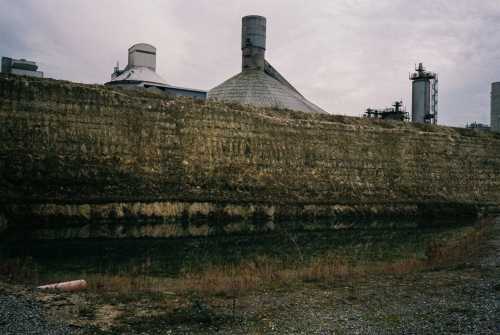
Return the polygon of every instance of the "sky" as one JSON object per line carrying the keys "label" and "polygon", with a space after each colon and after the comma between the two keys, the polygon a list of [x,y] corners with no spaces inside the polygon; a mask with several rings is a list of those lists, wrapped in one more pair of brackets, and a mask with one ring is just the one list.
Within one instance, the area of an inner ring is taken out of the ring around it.
{"label": "sky", "polygon": [[47,77],[86,83],[103,83],[108,81],[117,60],[123,68],[127,61],[127,50],[131,45],[141,42],[149,43],[157,47],[157,71],[169,84],[208,90],[241,71],[241,16],[253,14],[267,17],[267,42],[266,59],[306,97],[330,113],[359,116],[369,107],[378,108],[388,107],[400,98],[411,112],[411,83],[407,76],[420,61],[427,69],[439,75],[439,124],[461,126],[472,121],[490,123],[490,82],[500,81],[500,0],[252,0],[28,0],[0,0],[0,55],[15,58],[25,58],[36,61]]}

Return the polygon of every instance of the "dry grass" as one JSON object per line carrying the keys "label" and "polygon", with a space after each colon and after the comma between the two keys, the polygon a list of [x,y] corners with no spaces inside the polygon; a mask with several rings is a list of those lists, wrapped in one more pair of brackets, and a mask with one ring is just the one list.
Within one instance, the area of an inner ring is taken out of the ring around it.
{"label": "dry grass", "polygon": [[16,258],[12,259],[4,260],[0,263],[0,277],[9,280],[19,282],[37,282],[39,278],[38,273],[37,265],[33,262],[32,258]]}
{"label": "dry grass", "polygon": [[281,287],[300,282],[314,282],[331,283],[341,280],[352,280],[370,275],[383,273],[400,274],[421,270],[429,266],[426,262],[415,258],[411,258],[395,262],[359,263],[350,263],[341,258],[330,256],[324,256],[317,258],[306,264],[301,264],[291,267],[285,267],[272,260],[257,266],[253,263],[246,263],[230,267],[211,266],[203,272],[195,275],[190,275],[182,280],[183,289],[196,291],[202,294],[216,294],[237,295],[249,290],[272,287]]}
{"label": "dry grass", "polygon": [[478,253],[489,232],[489,228],[493,221],[487,220],[481,223],[478,228],[474,229],[458,239],[449,241],[434,242],[429,244],[426,251],[426,259],[427,257],[426,265],[429,267],[446,266],[455,263]]}
{"label": "dry grass", "polygon": [[[198,272],[187,271],[176,278],[155,277],[128,273],[124,275],[92,274],[84,278],[89,282],[91,292],[114,292],[120,294],[127,294],[144,292],[155,293],[173,292],[177,294],[194,293],[205,295],[216,295],[237,296],[244,292],[262,288],[281,287],[302,282],[317,282],[330,283],[340,280],[351,280],[371,275],[384,273],[393,274],[403,274],[443,266],[448,266],[461,262],[478,251],[490,225],[486,222],[455,239],[429,243],[424,257],[412,256],[395,261],[379,262],[353,262],[332,254],[327,254],[308,261],[298,261],[293,264],[286,264],[277,259],[263,256],[237,264],[219,265],[207,264],[203,270]],[[27,278],[34,275],[31,264],[14,263],[10,264],[1,264],[0,273],[9,273],[12,278]]]}
{"label": "dry grass", "polygon": [[247,291],[261,288],[278,287],[284,286],[299,282],[324,282],[329,283],[339,280],[350,280],[376,274],[402,274],[456,264],[476,253],[479,249],[487,231],[488,224],[486,223],[456,239],[431,243],[427,248],[425,258],[414,256],[391,262],[364,262],[353,263],[334,255],[326,255],[315,258],[306,263],[302,262],[292,265],[283,263],[276,259],[265,257],[259,257],[255,260],[242,262],[236,265],[217,265],[209,264],[203,271],[196,273],[188,272],[177,278],[170,279],[141,276],[137,277],[121,276],[94,276],[90,278],[91,287],[98,291],[105,290],[118,291],[124,293],[138,291],[164,292],[169,291],[179,293],[194,292],[205,295],[216,294],[223,294],[229,296],[235,296]]}
{"label": "dry grass", "polygon": [[96,275],[88,278],[92,290],[99,291],[114,291],[122,293],[141,292],[166,292],[185,293],[194,292],[204,295],[216,295],[237,296],[244,292],[262,288],[279,287],[302,282],[317,282],[330,283],[340,280],[350,280],[376,274],[402,274],[444,266],[450,266],[463,261],[465,256],[470,256],[477,252],[485,236],[485,228],[476,229],[453,241],[434,242],[428,246],[425,259],[414,256],[392,262],[379,262],[353,263],[334,255],[324,255],[306,263],[298,263],[294,265],[284,264],[276,259],[264,257],[234,265],[207,265],[203,271],[196,273],[186,273],[178,278],[162,278],[143,276],[118,276]]}

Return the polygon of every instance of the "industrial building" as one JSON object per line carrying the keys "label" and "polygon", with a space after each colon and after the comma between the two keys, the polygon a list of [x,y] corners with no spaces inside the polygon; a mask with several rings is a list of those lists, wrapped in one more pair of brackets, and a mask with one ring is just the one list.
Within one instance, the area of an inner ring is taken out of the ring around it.
{"label": "industrial building", "polygon": [[128,89],[146,89],[159,92],[163,92],[172,96],[185,96],[197,99],[206,99],[206,91],[196,89],[179,87],[170,85],[159,75],[156,72],[156,48],[151,45],[143,43],[138,43],[129,48],[128,53],[128,64],[122,71],[117,64],[111,76],[111,80],[105,84]]}
{"label": "industrial building", "polygon": [[491,104],[490,109],[491,107],[490,114],[491,119],[490,122],[491,126],[491,130],[495,132],[500,132],[500,82],[494,82],[493,84],[492,82],[491,93]]}
{"label": "industrial building", "polygon": [[409,119],[408,113],[404,107],[402,101],[397,101],[393,103],[392,107],[388,108],[380,109],[376,109],[368,108],[364,114],[364,118],[378,119],[387,120],[406,121],[410,120]]}
{"label": "industrial building", "polygon": [[421,123],[429,123],[436,124],[438,115],[438,77],[436,73],[426,71],[422,63],[419,63],[418,67],[414,68],[416,72],[410,75],[410,79],[412,82],[412,122]]}
{"label": "industrial building", "polygon": [[25,59],[14,59],[7,57],[2,57],[1,62],[1,72],[6,74],[10,74],[28,76],[42,78],[44,76],[43,72],[38,71],[38,67],[35,61],[29,61]]}
{"label": "industrial building", "polygon": [[311,113],[326,113],[325,111],[308,100],[301,94],[273,67],[265,60],[266,40],[266,18],[261,16],[251,15],[242,18],[242,38],[241,42],[242,58],[242,70],[240,73],[217,86],[208,92],[208,99],[218,99],[218,100],[262,107],[296,110]]}
{"label": "industrial building", "polygon": [[491,129],[491,127],[485,124],[477,122],[474,122],[466,124],[465,128],[468,129],[475,129],[481,131],[490,131]]}

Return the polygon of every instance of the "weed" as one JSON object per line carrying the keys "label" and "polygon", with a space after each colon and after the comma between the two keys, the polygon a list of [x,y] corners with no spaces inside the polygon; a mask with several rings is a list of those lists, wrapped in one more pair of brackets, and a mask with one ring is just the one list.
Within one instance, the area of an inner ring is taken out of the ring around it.
{"label": "weed", "polygon": [[0,276],[8,280],[13,281],[33,283],[34,282],[38,282],[38,269],[37,265],[30,256],[25,258],[16,258],[3,260],[0,264]]}
{"label": "weed", "polygon": [[[85,274],[85,278],[88,282],[90,291],[101,294],[108,292],[131,299],[146,294],[149,299],[163,299],[163,292],[173,292],[177,294],[190,294],[194,293],[204,296],[209,295],[236,299],[246,292],[257,289],[285,287],[297,283],[325,283],[330,285],[339,280],[351,281],[374,274],[386,273],[398,275],[444,266],[456,266],[462,262],[464,257],[472,255],[478,251],[485,236],[488,232],[489,225],[485,224],[471,228],[464,229],[453,235],[439,235],[427,243],[423,253],[406,253],[396,258],[374,260],[351,257],[342,249],[330,250],[317,254],[310,255],[308,250],[302,249],[295,236],[288,234],[285,238],[292,242],[292,249],[299,257],[294,258],[276,253],[272,256],[264,252],[225,263],[218,259],[216,263],[208,261],[194,268],[190,262],[177,275],[169,277],[149,275],[152,262],[151,258],[147,258],[143,265],[116,273]],[[14,259],[0,264],[0,275],[19,281],[36,281],[38,274],[36,266],[31,259]],[[58,276],[58,282],[65,276]]]}
{"label": "weed", "polygon": [[82,317],[89,319],[94,319],[96,315],[96,311],[95,306],[85,305],[81,306],[80,305],[78,312],[79,316]]}

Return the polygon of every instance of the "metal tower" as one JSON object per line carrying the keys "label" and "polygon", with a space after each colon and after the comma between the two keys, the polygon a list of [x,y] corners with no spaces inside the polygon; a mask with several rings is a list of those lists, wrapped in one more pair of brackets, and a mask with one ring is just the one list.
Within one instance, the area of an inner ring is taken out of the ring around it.
{"label": "metal tower", "polygon": [[410,75],[410,79],[412,82],[412,122],[421,123],[428,123],[437,124],[438,107],[438,77],[436,73],[426,71],[422,63],[419,63],[418,67],[414,68],[416,72]]}

